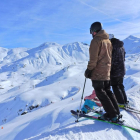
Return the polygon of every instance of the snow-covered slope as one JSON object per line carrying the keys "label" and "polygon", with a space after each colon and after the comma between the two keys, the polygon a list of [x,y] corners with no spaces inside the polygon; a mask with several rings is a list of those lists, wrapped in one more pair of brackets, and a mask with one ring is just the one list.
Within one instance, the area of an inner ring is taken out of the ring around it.
{"label": "snow-covered slope", "polygon": [[[45,43],[36,48],[20,50],[18,54],[24,54],[19,57],[14,56],[18,59],[13,59],[12,55],[15,56],[14,49],[7,55],[10,50],[2,48],[3,53],[2,60],[2,65],[0,71],[0,140],[39,140],[39,139],[46,140],[79,140],[77,139],[84,140],[119,140],[136,140],[140,139],[140,134],[129,129],[125,129],[120,127],[91,120],[82,120],[78,123],[76,123],[70,112],[71,109],[79,109],[79,107],[85,79],[84,74],[88,61],[88,50],[89,46],[78,42],[67,44],[63,46],[56,43]],[[139,77],[140,73],[140,61],[137,57],[137,55],[131,53],[126,55],[126,63],[127,73],[124,82],[130,104],[137,109],[139,109],[140,103],[140,81]],[[128,113],[125,111],[121,111],[126,122],[131,125],[139,127],[140,125],[140,116],[138,115]],[[91,94],[93,89],[90,80],[87,80],[85,90],[84,96]],[[10,60],[5,63],[4,64],[4,60]]]}

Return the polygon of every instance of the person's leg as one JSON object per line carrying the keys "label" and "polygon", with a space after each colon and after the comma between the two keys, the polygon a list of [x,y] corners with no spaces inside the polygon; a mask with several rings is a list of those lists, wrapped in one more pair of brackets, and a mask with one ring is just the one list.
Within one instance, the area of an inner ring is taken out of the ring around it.
{"label": "person's leg", "polygon": [[127,103],[127,98],[125,90],[123,83],[123,78],[120,78],[120,81],[119,86],[122,92],[125,103]]}
{"label": "person's leg", "polygon": [[105,90],[107,94],[111,101],[112,101],[113,105],[117,111],[117,114],[120,114],[120,112],[117,101],[115,96],[112,92],[110,86],[110,81],[106,81],[104,82],[105,88]]}
{"label": "person's leg", "polygon": [[117,111],[113,105],[112,101],[111,100],[108,96],[105,90],[104,89],[104,81],[100,81],[92,80],[92,84],[95,90],[97,96],[102,104],[104,109],[106,112],[107,113],[108,113],[111,118],[115,117],[116,115],[117,113],[118,115]]}
{"label": "person's leg", "polygon": [[118,103],[120,104],[124,104],[125,103],[122,90],[121,91],[121,87],[123,89],[122,85],[121,84],[121,79],[117,77],[118,78],[111,78],[111,85],[114,93],[116,97]]}

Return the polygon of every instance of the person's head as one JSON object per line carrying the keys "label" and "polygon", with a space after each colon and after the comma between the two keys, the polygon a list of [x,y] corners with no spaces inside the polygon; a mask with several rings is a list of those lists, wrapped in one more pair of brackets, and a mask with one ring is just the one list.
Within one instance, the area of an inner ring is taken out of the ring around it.
{"label": "person's head", "polygon": [[114,36],[113,34],[109,34],[109,38],[110,40],[115,37]]}
{"label": "person's head", "polygon": [[102,24],[99,22],[93,22],[95,23],[91,24],[90,30],[90,34],[92,34],[93,38],[101,29],[102,31]]}

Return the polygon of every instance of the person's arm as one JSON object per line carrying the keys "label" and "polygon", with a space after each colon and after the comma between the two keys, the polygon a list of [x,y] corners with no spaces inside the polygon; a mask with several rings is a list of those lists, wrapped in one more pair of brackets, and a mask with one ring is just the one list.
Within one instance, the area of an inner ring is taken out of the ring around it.
{"label": "person's arm", "polygon": [[93,39],[91,42],[89,50],[89,55],[90,57],[87,68],[90,70],[92,70],[96,67],[98,58],[99,50],[99,45],[96,40]]}
{"label": "person's arm", "polygon": [[123,48],[124,58],[124,62],[125,60],[125,56],[126,54],[124,46]]}
{"label": "person's arm", "polygon": [[126,53],[124,49],[124,60],[125,62],[125,57]]}

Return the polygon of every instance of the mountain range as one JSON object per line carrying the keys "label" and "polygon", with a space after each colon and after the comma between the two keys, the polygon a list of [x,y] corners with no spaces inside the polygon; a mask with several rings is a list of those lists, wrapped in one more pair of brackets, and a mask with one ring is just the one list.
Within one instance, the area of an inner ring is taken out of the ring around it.
{"label": "mountain range", "polygon": [[[94,124],[95,128],[90,124],[94,123],[88,119],[85,123],[73,124],[74,119],[70,113],[71,108],[75,110],[79,108],[81,97],[83,91],[84,79],[85,79],[84,74],[89,58],[89,45],[81,42],[76,42],[64,45],[62,45],[55,43],[48,43],[48,42],[34,48],[17,48],[9,49],[0,47],[0,101],[0,140],[16,140],[29,139],[33,140],[44,139],[49,139],[53,140],[58,139],[94,139],[100,139],[111,138],[110,132],[112,132],[114,139],[118,139],[118,134],[120,139],[133,139],[140,138],[140,135],[132,131],[125,132],[120,128],[113,126],[106,124],[99,128],[100,123]],[[123,40],[126,53],[126,74],[124,82],[126,91],[132,106],[139,109],[140,104],[139,100],[140,96],[140,78],[139,80],[140,72],[140,62],[139,58],[140,48],[140,38],[131,35],[124,40]],[[122,110],[122,113],[127,121],[131,120],[131,125],[139,125],[139,116],[131,115]],[[84,96],[91,94],[93,89],[90,80],[87,80]],[[110,129],[108,132],[106,128]]]}

